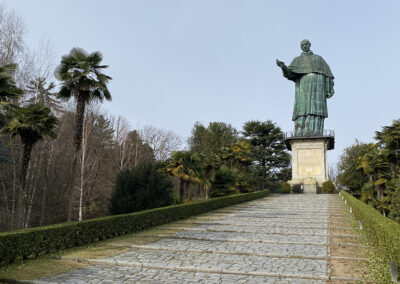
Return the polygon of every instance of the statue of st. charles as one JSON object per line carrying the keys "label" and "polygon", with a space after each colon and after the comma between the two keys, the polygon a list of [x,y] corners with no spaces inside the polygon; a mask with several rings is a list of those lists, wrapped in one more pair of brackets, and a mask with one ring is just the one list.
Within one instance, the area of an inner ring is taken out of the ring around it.
{"label": "statue of st. charles", "polygon": [[294,59],[290,65],[286,66],[282,61],[276,60],[276,63],[282,70],[284,77],[295,82],[295,100],[292,120],[295,122],[295,136],[323,136],[324,120],[328,115],[326,99],[332,97],[334,93],[333,84],[334,86],[334,77],[328,65],[322,57],[314,54],[310,49],[311,45],[310,40],[303,40],[301,43],[302,54]]}

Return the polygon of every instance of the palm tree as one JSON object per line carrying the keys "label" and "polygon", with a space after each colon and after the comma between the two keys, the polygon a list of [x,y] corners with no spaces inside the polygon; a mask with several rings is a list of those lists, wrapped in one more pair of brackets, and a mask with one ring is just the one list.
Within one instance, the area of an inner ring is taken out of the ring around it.
{"label": "palm tree", "polygon": [[56,68],[55,75],[62,83],[59,93],[59,97],[68,100],[73,97],[77,100],[76,108],[75,131],[73,143],[77,154],[81,146],[85,108],[86,104],[91,102],[94,99],[101,101],[105,100],[111,100],[111,95],[107,87],[108,82],[112,79],[101,71],[109,66],[100,64],[103,58],[101,53],[97,51],[89,54],[84,50],[80,48],[72,48],[69,54],[62,57],[60,65]]}
{"label": "palm tree", "polygon": [[14,77],[16,71],[17,65],[15,64],[11,64],[0,67],[0,102],[3,102],[18,98],[22,93],[21,89],[17,88],[16,83]]}
{"label": "palm tree", "polygon": [[378,200],[381,200],[383,197],[386,181],[390,180],[390,175],[389,164],[387,161],[387,153],[384,151],[377,148],[375,144],[371,144],[369,151],[360,157],[359,158],[360,165],[359,168],[362,168],[366,174],[370,177],[370,181],[373,182],[376,190]]}
{"label": "palm tree", "polygon": [[12,109],[12,115],[13,119],[6,125],[2,131],[2,133],[11,134],[12,140],[19,136],[23,145],[23,152],[21,174],[20,178],[22,190],[24,190],[26,185],[26,175],[30,160],[32,150],[34,145],[45,137],[53,138],[57,137],[54,131],[57,124],[57,118],[50,114],[50,108],[46,107],[41,104],[31,104],[22,108],[16,108]]}
{"label": "palm tree", "polygon": [[17,88],[14,76],[17,66],[16,64],[11,64],[0,67],[0,128],[6,123],[6,110],[9,109],[11,101],[17,99],[22,93],[21,89]]}
{"label": "palm tree", "polygon": [[392,173],[394,177],[397,177],[400,165],[400,119],[393,121],[392,125],[383,127],[381,132],[377,131],[375,133],[375,138],[378,142],[378,145],[385,148],[388,152],[388,159],[391,163],[392,169]]}
{"label": "palm tree", "polygon": [[220,156],[216,154],[211,153],[203,154],[200,154],[200,160],[202,169],[201,173],[203,186],[206,193],[206,201],[208,198],[208,193],[211,187],[212,181],[214,180],[216,171],[221,165],[221,158]]}
{"label": "palm tree", "polygon": [[173,153],[170,159],[167,160],[165,168],[164,168],[167,173],[178,178],[180,182],[179,189],[180,197],[181,202],[187,193],[187,189],[191,183],[201,184],[201,166],[199,157],[196,154],[189,151],[179,151]]}
{"label": "palm tree", "polygon": [[[93,99],[101,101],[105,100],[111,100],[111,95],[107,87],[108,82],[112,78],[102,73],[103,69],[107,68],[107,65],[100,65],[103,58],[101,52],[94,52],[89,54],[84,50],[80,48],[72,48],[69,54],[62,57],[60,65],[55,69],[55,77],[62,82],[58,97],[67,100],[74,96],[76,103],[75,130],[73,142],[75,150],[72,167],[71,186],[71,190],[73,190],[75,181],[78,155],[82,141],[84,117],[86,104],[91,102]],[[72,216],[73,195],[71,192],[68,204],[68,221],[70,221]]]}

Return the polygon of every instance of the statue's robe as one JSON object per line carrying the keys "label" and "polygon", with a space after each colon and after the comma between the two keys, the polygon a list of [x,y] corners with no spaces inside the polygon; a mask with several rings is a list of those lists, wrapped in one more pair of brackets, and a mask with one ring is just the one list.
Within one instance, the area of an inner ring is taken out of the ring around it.
{"label": "statue's robe", "polygon": [[295,82],[295,100],[292,120],[295,121],[295,132],[296,136],[323,136],[324,118],[328,117],[327,103],[326,99],[333,89],[333,81],[334,77],[328,65],[322,57],[309,52],[304,52],[293,60],[291,64],[282,72],[286,78]]}

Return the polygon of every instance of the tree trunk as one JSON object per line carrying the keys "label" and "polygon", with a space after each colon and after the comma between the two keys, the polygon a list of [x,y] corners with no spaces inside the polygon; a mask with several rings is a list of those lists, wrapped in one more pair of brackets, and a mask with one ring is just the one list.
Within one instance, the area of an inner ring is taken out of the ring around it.
{"label": "tree trunk", "polygon": [[12,196],[11,215],[11,230],[15,229],[15,214],[17,194],[16,183],[17,179],[16,166],[16,162],[14,156],[13,159],[13,187]]}
{"label": "tree trunk", "polygon": [[29,143],[25,143],[27,144],[24,144],[23,152],[22,165],[21,175],[20,178],[21,182],[21,186],[22,190],[25,190],[26,186],[26,178],[30,160],[31,156],[32,148],[33,148],[33,144]]}
{"label": "tree trunk", "polygon": [[78,93],[77,98],[75,122],[75,131],[73,143],[75,148],[74,159],[72,169],[71,186],[71,190],[68,202],[68,215],[67,219],[69,223],[72,220],[73,200],[75,189],[75,183],[77,164],[77,160],[82,140],[83,129],[83,125],[85,112],[85,101],[83,95]]}
{"label": "tree trunk", "polygon": [[68,199],[68,211],[67,220],[68,222],[72,221],[73,202],[75,190],[75,180],[76,176],[77,160],[79,152],[75,152],[74,154],[74,158],[72,168],[72,173],[70,185],[70,195]]}
{"label": "tree trunk", "polygon": [[183,179],[180,179],[179,189],[180,199],[181,203],[183,201],[184,193],[184,189],[185,183]]}
{"label": "tree trunk", "polygon": [[[27,213],[24,227],[27,228],[29,227],[29,223],[31,215],[33,203],[34,198],[37,186],[38,179],[37,177],[33,186],[31,185],[30,188],[31,188],[30,193],[28,207],[28,211]],[[31,169],[31,174],[30,183],[32,184],[33,180],[34,173],[35,167],[36,169],[37,158],[35,158],[34,166]],[[38,163],[40,168],[40,166],[42,161],[43,155],[42,153],[40,156],[39,162]]]}
{"label": "tree trunk", "polygon": [[85,180],[84,182],[85,165],[86,155],[87,141],[87,137],[85,132],[87,128],[84,121],[83,130],[82,148],[81,152],[82,152],[81,160],[80,185],[80,189],[79,208],[79,215],[78,220],[81,221],[83,220],[82,212],[83,204],[83,196],[84,186]]}
{"label": "tree trunk", "polygon": [[17,216],[17,228],[22,228],[24,225],[25,210],[26,192],[25,193],[26,185],[26,181],[28,169],[32,151],[33,145],[32,143],[25,143],[23,148],[22,165],[21,173],[20,177],[21,183],[21,189],[18,195],[17,208],[16,212]]}
{"label": "tree trunk", "polygon": [[74,142],[75,151],[78,152],[80,148],[82,140],[83,131],[83,127],[85,111],[85,101],[82,95],[79,94],[77,97],[76,111],[75,124],[75,130],[74,139],[73,144]]}

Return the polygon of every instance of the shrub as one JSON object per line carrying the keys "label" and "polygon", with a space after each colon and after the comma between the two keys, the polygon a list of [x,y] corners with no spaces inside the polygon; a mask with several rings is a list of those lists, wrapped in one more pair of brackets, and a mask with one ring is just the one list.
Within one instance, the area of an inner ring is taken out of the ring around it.
{"label": "shrub", "polygon": [[291,187],[289,183],[287,182],[282,182],[281,185],[281,191],[283,194],[287,194],[290,193],[291,189]]}
{"label": "shrub", "polygon": [[354,214],[357,219],[363,222],[363,232],[366,234],[368,246],[384,259],[387,264],[390,260],[399,264],[400,262],[400,224],[396,223],[396,222],[385,217],[372,207],[355,198],[348,193],[342,190],[341,193],[347,201],[347,205],[351,207]]}
{"label": "shrub", "polygon": [[112,215],[127,213],[170,205],[173,203],[173,194],[172,185],[168,176],[158,171],[155,164],[145,163],[130,171],[123,171],[117,176],[115,188],[111,196],[109,210]]}
{"label": "shrub", "polygon": [[236,193],[235,187],[236,183],[236,179],[235,174],[233,171],[228,168],[224,166],[221,167],[221,168],[216,171],[214,181],[212,182],[212,186],[210,192],[210,197],[218,197],[230,195]]}
{"label": "shrub", "polygon": [[303,193],[304,191],[304,189],[303,189],[301,184],[296,184],[292,186],[292,193]]}
{"label": "shrub", "polygon": [[336,188],[333,182],[329,180],[324,182],[323,181],[322,188],[322,193],[326,193],[331,194],[329,193],[334,193],[336,192]]}
{"label": "shrub", "polygon": [[147,228],[163,224],[196,215],[227,206],[267,196],[270,193],[266,190],[256,192],[212,199],[198,202],[175,205],[127,214],[103,217],[79,222],[73,222],[43,227],[34,228],[4,233],[0,233],[0,265],[5,265],[19,260],[36,257],[36,256],[75,246],[85,245],[93,242],[143,230]]}
{"label": "shrub", "polygon": [[398,191],[393,194],[393,197],[391,201],[392,208],[388,217],[400,223],[400,191]]}
{"label": "shrub", "polygon": [[318,185],[317,185],[316,189],[316,193],[319,194],[323,193],[322,192],[322,187]]}

